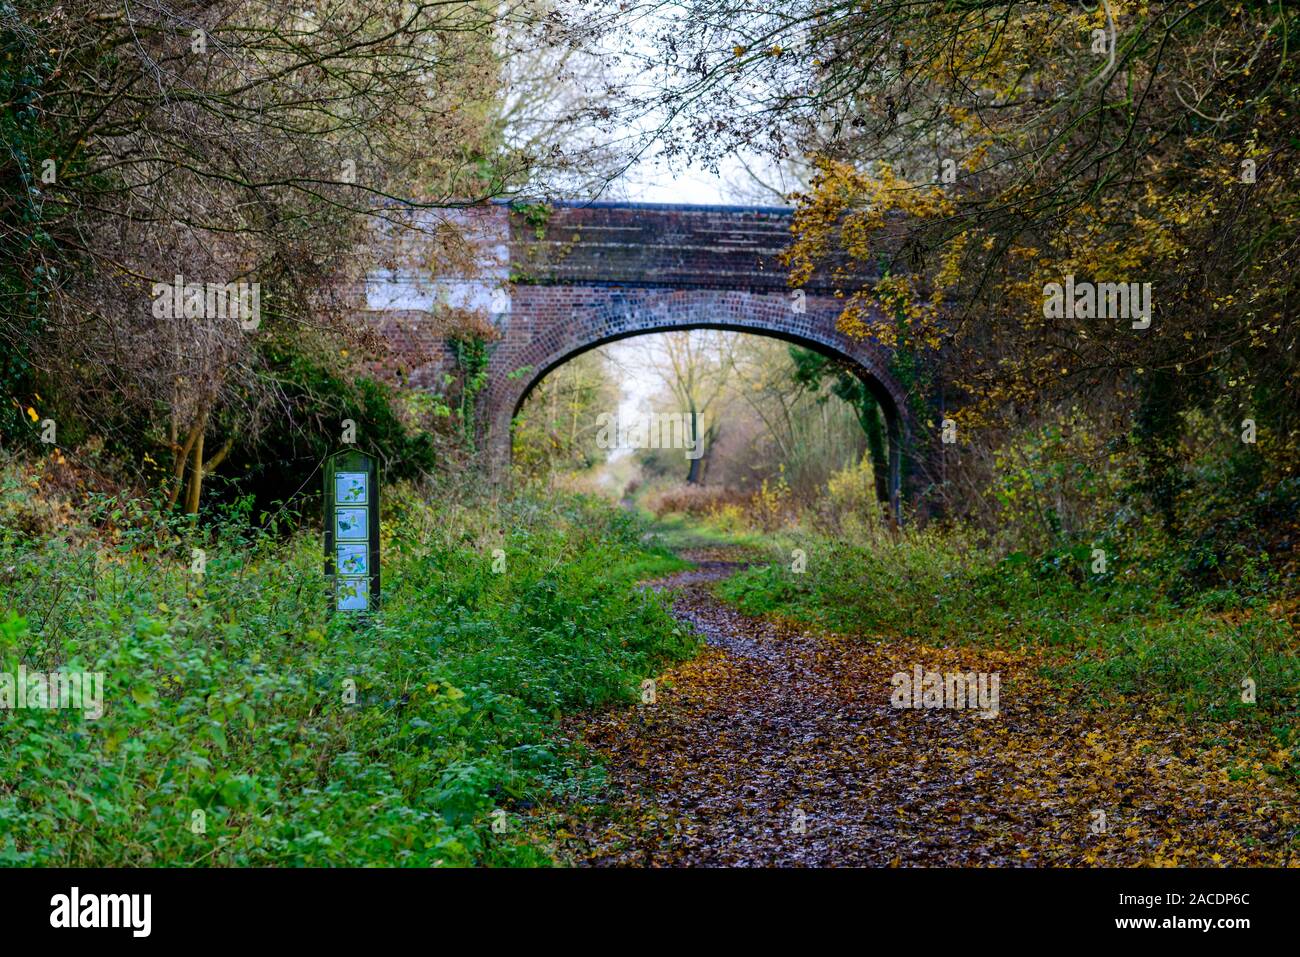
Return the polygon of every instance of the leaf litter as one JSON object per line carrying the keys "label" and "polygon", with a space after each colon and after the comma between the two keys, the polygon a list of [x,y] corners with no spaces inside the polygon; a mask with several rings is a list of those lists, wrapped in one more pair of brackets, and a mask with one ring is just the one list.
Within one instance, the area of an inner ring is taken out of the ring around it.
{"label": "leaf litter", "polygon": [[[785,620],[745,616],[714,597],[710,586],[738,567],[716,559],[653,584],[672,593],[674,615],[703,634],[707,649],[657,678],[654,702],[580,717],[565,726],[569,737],[598,756],[608,771],[602,807],[568,807],[560,853],[576,864],[603,866],[1290,866],[1298,818],[1294,795],[1267,773],[1264,749],[1230,721],[1216,724],[1213,744],[1190,732],[1183,719],[1157,706],[1128,700],[1121,707],[1087,708],[1080,693],[1043,676],[1048,653],[1032,648],[944,647],[901,638],[834,635]],[[967,708],[895,708],[893,675],[926,671],[998,674],[1001,683],[996,717]]]}

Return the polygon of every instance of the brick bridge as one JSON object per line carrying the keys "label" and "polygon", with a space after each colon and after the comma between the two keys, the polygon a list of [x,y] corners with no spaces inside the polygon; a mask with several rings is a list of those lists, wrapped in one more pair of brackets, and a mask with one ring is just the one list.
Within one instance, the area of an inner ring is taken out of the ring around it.
{"label": "brick bridge", "polygon": [[449,219],[447,213],[417,214],[425,230],[389,229],[379,265],[367,274],[365,309],[406,362],[402,371],[412,384],[436,385],[449,360],[437,317],[439,308],[489,313],[500,337],[493,347],[479,413],[491,473],[497,480],[508,474],[512,421],[533,387],[552,369],[586,350],[623,338],[656,331],[708,328],[743,331],[777,337],[847,362],[877,397],[885,414],[889,438],[890,489],[896,508],[899,502],[901,451],[913,434],[905,393],[888,371],[890,352],[872,341],[852,340],[835,329],[841,305],[827,276],[815,276],[798,295],[790,290],[778,254],[789,243],[790,208],[607,203],[553,203],[543,206],[493,204],[452,213],[458,232],[466,265],[463,276],[435,278],[429,274],[430,243],[439,242],[436,221]]}

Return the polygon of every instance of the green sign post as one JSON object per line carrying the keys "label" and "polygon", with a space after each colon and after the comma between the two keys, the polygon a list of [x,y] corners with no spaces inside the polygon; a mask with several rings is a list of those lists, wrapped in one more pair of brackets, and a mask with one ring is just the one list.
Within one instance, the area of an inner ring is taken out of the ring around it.
{"label": "green sign post", "polygon": [[325,466],[324,572],[330,588],[332,607],[338,611],[366,611],[379,607],[380,593],[379,482],[378,464],[373,457],[357,451],[344,451],[329,457]]}

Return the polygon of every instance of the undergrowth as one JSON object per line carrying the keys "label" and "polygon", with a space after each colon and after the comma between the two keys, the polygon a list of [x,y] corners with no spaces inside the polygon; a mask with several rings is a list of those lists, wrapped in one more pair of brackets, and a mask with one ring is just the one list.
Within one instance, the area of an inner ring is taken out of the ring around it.
{"label": "undergrowth", "polygon": [[[286,532],[272,516],[251,514],[246,502],[206,528],[150,511],[136,500],[101,498],[76,511],[75,524],[36,535],[15,518],[30,492],[9,472],[0,496],[0,672],[78,670],[104,673],[104,714],[96,720],[75,709],[0,711],[0,865],[529,865],[549,863],[548,839],[518,813],[552,791],[582,789],[591,769],[551,741],[555,721],[563,712],[634,700],[641,680],[695,648],[656,595],[635,588],[637,579],[682,567],[667,551],[644,544],[644,523],[607,505],[574,497],[517,499],[497,505],[434,505],[407,492],[388,496],[383,519],[383,610],[368,618],[326,614],[318,531]],[[205,554],[203,574],[194,572],[195,547]]]}

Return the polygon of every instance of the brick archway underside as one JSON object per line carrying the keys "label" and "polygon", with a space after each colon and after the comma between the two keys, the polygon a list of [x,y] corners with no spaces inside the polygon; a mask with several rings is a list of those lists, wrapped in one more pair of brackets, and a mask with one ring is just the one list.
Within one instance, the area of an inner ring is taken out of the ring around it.
{"label": "brick archway underside", "polygon": [[529,393],[553,369],[585,351],[616,340],[649,333],[700,328],[728,329],[780,338],[847,362],[876,396],[884,412],[890,438],[890,488],[896,504],[899,485],[899,450],[911,433],[905,392],[888,371],[889,352],[873,342],[848,338],[835,327],[842,303],[829,296],[807,296],[798,312],[789,293],[696,289],[552,286],[520,286],[513,291],[513,310],[506,333],[492,353],[482,418],[488,430],[484,438],[494,479],[503,480],[509,473],[512,422]]}

